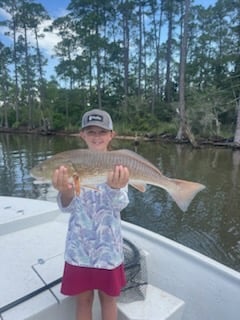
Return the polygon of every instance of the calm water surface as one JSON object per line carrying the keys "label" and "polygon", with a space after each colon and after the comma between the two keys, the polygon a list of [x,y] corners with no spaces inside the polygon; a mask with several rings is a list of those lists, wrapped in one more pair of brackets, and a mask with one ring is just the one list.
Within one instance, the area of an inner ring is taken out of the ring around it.
{"label": "calm water surface", "polygon": [[[166,176],[200,182],[208,187],[196,196],[186,213],[182,213],[164,190],[150,186],[144,194],[129,188],[130,204],[122,213],[122,219],[137,224],[192,248],[240,272],[240,188],[239,184],[240,178],[240,151],[217,148],[206,148],[194,150],[189,146],[148,142],[142,143],[136,147],[131,142],[115,140],[114,148],[126,148],[134,150],[155,164]],[[34,185],[29,173],[30,168],[55,153],[71,149],[85,147],[78,137],[45,136],[22,135],[0,134],[0,196],[15,196],[54,201],[56,197],[56,192],[50,185]]]}

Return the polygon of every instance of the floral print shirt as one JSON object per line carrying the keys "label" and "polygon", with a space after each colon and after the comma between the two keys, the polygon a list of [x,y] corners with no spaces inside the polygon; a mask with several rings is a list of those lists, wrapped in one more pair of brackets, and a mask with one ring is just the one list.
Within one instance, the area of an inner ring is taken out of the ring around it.
{"label": "floral print shirt", "polygon": [[127,187],[122,189],[112,189],[105,183],[98,186],[97,190],[82,188],[79,196],[75,196],[68,207],[62,207],[59,193],[57,201],[61,211],[70,213],[66,242],[65,255],[65,261],[72,265],[106,269],[113,269],[119,266],[123,261],[123,255],[120,211],[128,205],[128,201]]}

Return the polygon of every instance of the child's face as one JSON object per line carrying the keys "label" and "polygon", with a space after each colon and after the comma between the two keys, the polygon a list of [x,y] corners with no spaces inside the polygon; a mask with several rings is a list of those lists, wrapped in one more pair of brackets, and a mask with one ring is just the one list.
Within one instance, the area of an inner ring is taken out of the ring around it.
{"label": "child's face", "polygon": [[89,126],[81,131],[80,134],[81,137],[85,142],[90,150],[99,151],[107,151],[109,143],[111,141],[115,134],[113,131],[111,131],[95,126]]}

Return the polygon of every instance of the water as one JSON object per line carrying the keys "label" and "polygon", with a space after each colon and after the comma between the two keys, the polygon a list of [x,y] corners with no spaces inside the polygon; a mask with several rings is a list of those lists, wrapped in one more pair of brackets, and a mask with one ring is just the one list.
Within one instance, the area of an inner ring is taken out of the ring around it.
{"label": "water", "polygon": [[[233,151],[229,149],[215,148],[192,149],[191,146],[148,142],[142,142],[136,147],[130,141],[115,140],[113,148],[126,148],[134,150],[155,164],[166,176],[200,182],[207,186],[205,190],[199,193],[192,202],[187,212],[183,213],[164,190],[152,186],[148,186],[146,193],[141,193],[131,188],[129,190],[130,204],[122,213],[122,219],[137,224],[176,241],[196,250],[240,272],[240,189],[239,185],[240,177],[240,150]],[[81,148],[85,146],[78,137],[62,136],[45,136],[23,135],[0,134],[0,195],[25,197],[37,199],[55,201],[56,192],[50,185],[34,185],[29,173],[30,168],[55,153],[76,148]]]}

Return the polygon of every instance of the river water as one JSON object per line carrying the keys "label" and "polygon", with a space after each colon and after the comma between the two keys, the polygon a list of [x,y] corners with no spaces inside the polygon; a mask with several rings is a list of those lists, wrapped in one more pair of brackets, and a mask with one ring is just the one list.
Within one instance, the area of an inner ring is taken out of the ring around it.
{"label": "river water", "polygon": [[[163,174],[169,177],[195,181],[206,185],[206,189],[200,192],[193,200],[187,212],[183,213],[164,190],[153,186],[148,186],[147,191],[143,194],[129,187],[130,204],[122,213],[122,219],[141,226],[167,237],[196,250],[240,272],[240,151],[227,149],[206,147],[199,149],[193,149],[188,145],[180,145],[151,142],[142,142],[136,147],[131,141],[115,140],[113,145],[114,148],[127,148],[137,152],[159,167]],[[55,153],[76,148],[84,148],[83,144],[79,137],[63,136],[45,136],[6,134],[0,134],[0,196],[9,196],[26,197],[36,199],[55,201],[57,192],[49,185],[35,185],[28,171],[35,165]]]}

